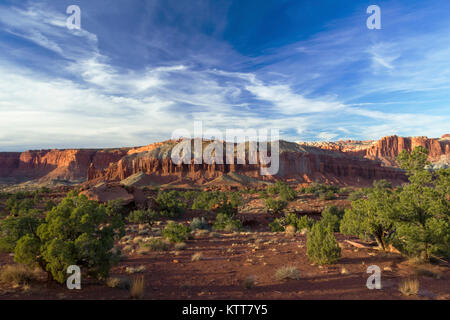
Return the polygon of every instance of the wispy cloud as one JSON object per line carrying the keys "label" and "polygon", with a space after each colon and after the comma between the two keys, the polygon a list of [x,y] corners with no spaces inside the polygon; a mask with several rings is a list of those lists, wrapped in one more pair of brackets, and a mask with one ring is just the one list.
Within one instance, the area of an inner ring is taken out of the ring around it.
{"label": "wispy cloud", "polygon": [[[432,31],[410,32],[393,22],[385,22],[383,30],[399,30],[394,34],[383,33],[375,34],[355,27],[355,16],[342,19],[339,27],[312,34],[309,38],[272,49],[262,55],[251,57],[240,54],[218,36],[228,26],[223,16],[216,14],[219,23],[207,34],[200,32],[201,18],[187,18],[180,23],[182,27],[175,29],[150,23],[154,31],[150,36],[142,31],[127,34],[128,40],[120,34],[104,39],[93,30],[70,31],[66,28],[64,12],[58,12],[50,5],[30,3],[22,6],[0,6],[0,25],[3,33],[52,54],[29,48],[24,49],[0,36],[0,47],[15,50],[1,50],[0,58],[0,149],[19,150],[26,148],[77,147],[97,147],[142,145],[169,138],[175,128],[192,129],[194,120],[202,120],[205,128],[280,128],[283,138],[294,140],[333,140],[345,137],[374,139],[389,134],[438,136],[448,130],[450,103],[445,94],[450,86],[450,50],[446,45],[450,40],[446,21],[436,25]],[[157,2],[146,6],[144,12],[154,18],[164,4]],[[128,46],[136,47],[144,62],[122,61],[135,55]],[[176,12],[166,8],[163,12],[170,21]],[[408,23],[413,17],[405,16],[400,23]],[[423,109],[432,101],[435,109]],[[144,19],[139,30],[148,25]],[[126,48],[131,55],[121,55]]]}

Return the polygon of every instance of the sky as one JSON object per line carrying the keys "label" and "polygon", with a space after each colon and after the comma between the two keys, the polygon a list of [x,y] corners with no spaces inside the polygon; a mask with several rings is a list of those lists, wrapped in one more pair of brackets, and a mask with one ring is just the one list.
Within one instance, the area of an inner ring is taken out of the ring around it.
{"label": "sky", "polygon": [[[202,121],[204,130],[249,129],[280,129],[280,138],[291,141],[370,140],[390,135],[439,137],[450,131],[450,0],[413,1],[297,0],[88,0],[28,1],[0,0],[0,151],[22,151],[30,149],[71,148],[103,148],[145,145],[169,139],[176,128],[193,131],[194,121]],[[67,7],[77,4],[81,11],[81,29],[67,29]],[[368,29],[366,23],[370,15],[365,11],[373,3],[381,8],[381,29]]]}

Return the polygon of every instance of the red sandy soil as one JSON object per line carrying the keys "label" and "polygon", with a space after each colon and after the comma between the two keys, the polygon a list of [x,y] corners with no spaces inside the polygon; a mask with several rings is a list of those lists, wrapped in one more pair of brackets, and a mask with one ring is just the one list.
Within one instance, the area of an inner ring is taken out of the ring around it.
{"label": "red sandy soil", "polygon": [[[144,299],[198,299],[240,299],[395,299],[450,299],[450,271],[448,267],[435,265],[415,266],[399,255],[391,253],[383,253],[369,249],[358,249],[345,242],[345,237],[336,235],[343,248],[341,260],[335,265],[321,267],[311,264],[306,255],[306,236],[298,234],[291,236],[284,234],[258,233],[243,233],[239,234],[221,234],[216,238],[205,236],[187,241],[187,249],[180,251],[152,252],[147,255],[130,255],[111,271],[111,275],[132,278],[140,274],[128,275],[125,271],[126,267],[143,265],[147,268],[143,273],[146,285]],[[82,284],[82,290],[69,290],[58,284],[32,283],[29,288],[13,288],[2,285],[0,289],[0,299],[130,299],[129,291],[109,287],[91,280],[84,280]],[[439,279],[427,276],[419,276],[420,290],[418,296],[404,296],[397,288],[401,281],[415,275],[415,268],[425,268],[441,275]],[[368,275],[366,271],[369,265],[378,265],[382,271],[382,290],[369,290],[366,286]],[[300,273],[300,280],[276,281],[275,276],[276,269],[285,266],[296,266]],[[241,284],[247,276],[254,276],[257,282],[253,288],[245,289]],[[0,254],[0,265],[12,263],[12,258],[7,254]],[[203,253],[203,259],[199,261],[191,261],[192,254],[199,252]],[[341,274],[342,268],[348,269],[349,274]]]}
{"label": "red sandy soil", "polygon": [[[166,299],[200,300],[207,299],[235,300],[258,299],[367,299],[371,300],[390,299],[436,299],[450,300],[450,268],[446,265],[414,265],[401,255],[393,253],[383,253],[373,249],[356,248],[344,240],[358,240],[336,234],[342,249],[342,257],[336,265],[320,267],[311,263],[306,254],[306,236],[298,233],[294,235],[267,232],[270,215],[264,212],[264,201],[256,195],[246,195],[246,204],[239,215],[244,224],[252,232],[197,235],[192,239],[187,241],[185,250],[175,251],[172,246],[171,251],[161,252],[150,252],[144,256],[134,253],[125,256],[118,265],[111,270],[111,277],[125,277],[130,279],[143,274],[146,285],[144,298],[153,300]],[[45,282],[45,274],[41,280],[26,286],[13,287],[4,283],[0,283],[0,300],[37,299],[130,299],[129,290],[108,287],[103,283],[82,277],[82,290],[68,290],[65,285]],[[309,195],[301,195],[298,199],[289,205],[288,210],[310,215],[317,219],[324,206],[334,204],[347,207],[350,203],[346,200],[321,201]],[[378,265],[382,271],[382,290],[370,290],[365,286],[369,276],[366,272],[369,265]],[[404,296],[398,289],[399,284],[406,279],[417,276],[420,284],[419,294],[415,296]],[[285,266],[294,266],[299,269],[300,280],[276,281],[275,276],[276,270]],[[0,267],[14,263],[12,255],[0,253]],[[144,273],[126,274],[126,267],[146,266]],[[243,288],[243,281],[248,277],[254,277],[257,281],[251,289]],[[199,216],[200,212],[189,210],[180,221],[189,221],[195,216]],[[203,259],[199,261],[192,261],[191,256],[196,253],[202,253]],[[426,269],[430,275],[417,274],[417,269]],[[127,234],[133,238],[139,235],[130,229]],[[202,215],[212,220],[215,215]],[[347,270],[347,274],[342,274],[343,267]],[[143,237],[152,236],[152,231]]]}

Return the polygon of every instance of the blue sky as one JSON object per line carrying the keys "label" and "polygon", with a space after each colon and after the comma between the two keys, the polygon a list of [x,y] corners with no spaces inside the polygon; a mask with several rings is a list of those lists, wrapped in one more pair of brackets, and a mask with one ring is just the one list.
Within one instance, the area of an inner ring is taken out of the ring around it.
{"label": "blue sky", "polygon": [[[294,141],[315,141],[349,139],[375,139],[389,135],[438,137],[450,131],[450,2],[445,0],[413,1],[389,1],[321,0],[315,1],[257,0],[154,0],[26,1],[0,0],[0,151],[19,151],[29,149],[137,146],[168,139],[176,128],[192,130],[195,120],[201,120],[205,129],[242,129],[279,128],[283,139]],[[373,3],[381,8],[382,30],[368,30],[366,8]],[[81,30],[68,30],[66,8],[74,3],[81,8]]]}

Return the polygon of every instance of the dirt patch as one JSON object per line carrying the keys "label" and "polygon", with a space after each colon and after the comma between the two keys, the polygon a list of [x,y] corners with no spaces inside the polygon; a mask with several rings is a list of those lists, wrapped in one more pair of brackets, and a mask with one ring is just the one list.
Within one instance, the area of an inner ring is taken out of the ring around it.
{"label": "dirt patch", "polygon": [[[111,276],[128,278],[132,280],[134,276],[143,275],[145,280],[145,288],[144,299],[277,299],[450,299],[450,272],[447,266],[433,266],[434,273],[439,272],[439,278],[431,277],[426,274],[416,274],[420,282],[420,293],[416,296],[403,296],[398,289],[398,284],[404,279],[414,274],[416,268],[398,254],[383,253],[373,250],[356,248],[344,241],[351,238],[336,235],[342,248],[342,258],[336,265],[320,267],[311,263],[306,256],[306,237],[299,234],[291,236],[266,232],[253,232],[249,233],[220,234],[213,237],[209,234],[187,241],[187,247],[180,251],[150,252],[145,255],[133,254],[128,256],[112,269]],[[3,283],[0,287],[0,299],[130,299],[129,290],[107,287],[104,283],[83,279],[81,291],[71,291],[57,284],[33,283],[28,287],[10,288]],[[367,290],[366,282],[369,275],[366,271],[369,265],[378,265],[382,271],[382,290]],[[301,277],[297,280],[277,281],[275,277],[276,270],[284,266],[296,266]],[[0,265],[12,263],[14,258],[7,254],[0,254]],[[143,272],[131,275],[125,270],[145,266]],[[255,281],[254,285],[248,289],[243,284],[248,277],[253,277]],[[192,261],[192,256],[197,253],[202,253],[202,259]]]}

